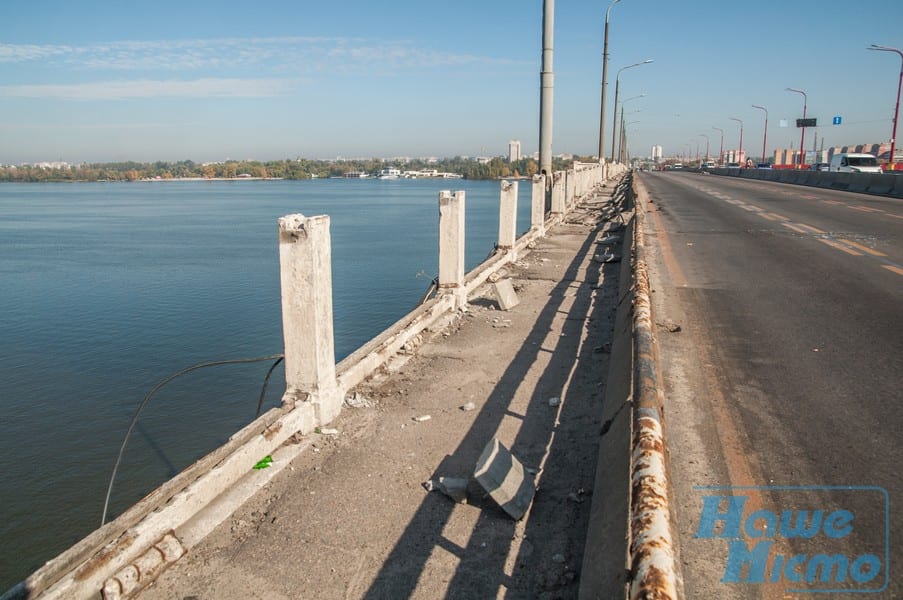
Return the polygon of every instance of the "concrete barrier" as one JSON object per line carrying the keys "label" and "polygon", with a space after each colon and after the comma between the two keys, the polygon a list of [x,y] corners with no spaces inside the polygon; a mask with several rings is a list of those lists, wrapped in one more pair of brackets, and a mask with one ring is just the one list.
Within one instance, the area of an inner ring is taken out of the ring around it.
{"label": "concrete barrier", "polygon": [[873,174],[869,176],[869,181],[866,189],[870,194],[885,195],[889,195],[893,189],[895,180],[897,176],[890,174]]}
{"label": "concrete barrier", "polygon": [[891,194],[896,197],[903,198],[903,174],[893,174],[894,182]]}

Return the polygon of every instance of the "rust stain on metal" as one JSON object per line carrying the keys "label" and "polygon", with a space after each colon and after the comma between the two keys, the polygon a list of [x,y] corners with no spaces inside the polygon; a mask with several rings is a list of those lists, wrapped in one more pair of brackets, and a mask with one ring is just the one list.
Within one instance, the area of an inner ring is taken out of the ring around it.
{"label": "rust stain on metal", "polygon": [[634,397],[636,401],[631,459],[630,546],[630,599],[677,599],[676,567],[671,533],[666,460],[661,415],[661,394],[658,388],[658,378],[655,355],[648,273],[645,256],[642,209],[636,212],[633,265],[635,297],[633,307],[634,367]]}
{"label": "rust stain on metal", "polygon": [[104,548],[89,560],[76,571],[74,577],[75,581],[84,581],[106,566],[112,559],[126,550],[135,542],[136,538],[134,534],[126,532],[118,539]]}

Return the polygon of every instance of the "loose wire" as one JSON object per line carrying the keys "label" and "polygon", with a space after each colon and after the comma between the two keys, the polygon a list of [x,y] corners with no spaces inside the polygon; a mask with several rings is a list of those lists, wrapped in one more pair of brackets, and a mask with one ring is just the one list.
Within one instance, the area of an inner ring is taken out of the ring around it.
{"label": "loose wire", "polygon": [[[102,527],[105,523],[113,486],[127,443],[141,413],[155,393],[167,384],[180,376],[202,368],[230,364],[251,363],[279,359],[271,368],[264,383],[264,387],[261,397],[261,403],[269,377],[276,365],[285,357],[281,354],[277,354],[263,357],[212,361],[195,364],[163,379],[145,396],[139,405],[124,437],[110,479],[104,503],[101,523]],[[258,403],[258,413],[260,407],[260,403]]]}

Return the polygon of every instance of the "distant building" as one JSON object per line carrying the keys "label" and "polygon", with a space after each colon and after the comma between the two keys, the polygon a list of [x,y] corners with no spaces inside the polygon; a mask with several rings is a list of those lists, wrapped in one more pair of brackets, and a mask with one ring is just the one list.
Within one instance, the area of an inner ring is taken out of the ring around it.
{"label": "distant building", "polygon": [[651,157],[654,162],[660,162],[663,157],[663,147],[660,145],[653,145],[651,151]]}
{"label": "distant building", "polygon": [[521,149],[521,144],[519,140],[510,140],[508,144],[508,157],[509,162],[514,162],[518,161],[522,158]]}

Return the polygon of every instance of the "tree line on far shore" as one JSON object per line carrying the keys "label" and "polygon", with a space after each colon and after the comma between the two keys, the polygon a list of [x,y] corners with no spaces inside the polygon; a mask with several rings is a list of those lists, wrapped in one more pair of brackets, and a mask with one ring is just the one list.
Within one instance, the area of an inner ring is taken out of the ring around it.
{"label": "tree line on far shore", "polygon": [[[486,162],[479,162],[471,158],[456,157],[436,160],[420,160],[396,161],[380,159],[352,160],[318,160],[298,159],[267,161],[230,161],[200,164],[189,160],[174,162],[159,161],[151,163],[125,162],[103,163],[86,163],[59,168],[35,165],[0,166],[0,182],[85,181],[137,181],[153,179],[182,179],[186,178],[229,179],[241,177],[274,178],[298,180],[316,178],[340,177],[353,172],[377,173],[382,169],[392,167],[410,171],[433,170],[458,174],[467,179],[494,179],[510,177],[531,176],[538,172],[538,164],[532,157],[510,162],[501,157],[496,157]],[[556,158],[553,162],[553,170],[561,170],[569,167],[570,159]]]}

